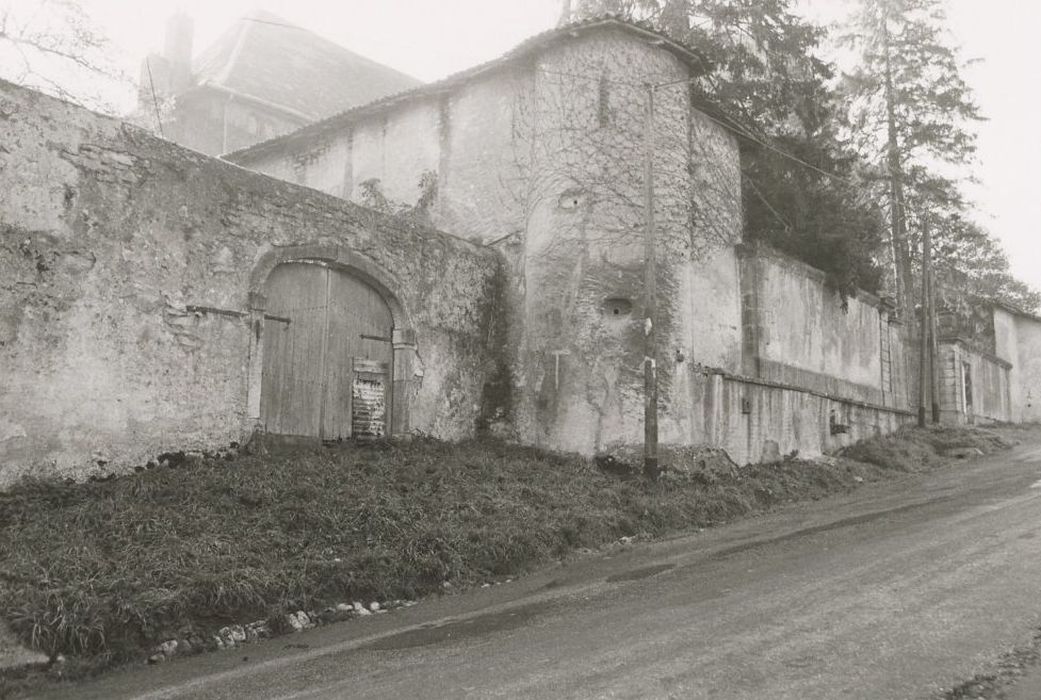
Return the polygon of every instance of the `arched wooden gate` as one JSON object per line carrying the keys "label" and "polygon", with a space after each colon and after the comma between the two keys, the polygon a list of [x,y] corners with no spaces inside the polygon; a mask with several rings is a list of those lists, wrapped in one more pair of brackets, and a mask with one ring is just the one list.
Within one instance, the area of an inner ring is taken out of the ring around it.
{"label": "arched wooden gate", "polygon": [[387,304],[373,287],[337,268],[318,262],[294,262],[277,265],[266,280],[267,309],[263,341],[263,365],[260,418],[265,433],[330,439],[383,437],[389,433],[392,405],[393,317]]}

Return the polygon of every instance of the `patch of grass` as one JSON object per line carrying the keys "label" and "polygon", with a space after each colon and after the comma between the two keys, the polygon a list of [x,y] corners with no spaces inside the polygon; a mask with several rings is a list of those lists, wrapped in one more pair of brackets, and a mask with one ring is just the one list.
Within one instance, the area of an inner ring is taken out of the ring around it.
{"label": "patch of grass", "polygon": [[413,598],[442,590],[446,580],[456,588],[524,572],[581,548],[596,548],[628,535],[652,536],[716,524],[794,500],[819,497],[930,462],[928,446],[949,445],[953,435],[909,433],[850,449],[862,463],[840,458],[819,462],[799,460],[740,468],[685,453],[686,467],[660,483],[602,471],[593,461],[495,442],[474,442],[452,445],[426,440],[400,445],[372,444],[191,461],[122,478],[81,484],[26,481],[0,497],[0,613],[24,642],[48,654],[75,657],[79,668],[102,668],[138,657],[161,640],[214,631],[218,627],[346,601]]}

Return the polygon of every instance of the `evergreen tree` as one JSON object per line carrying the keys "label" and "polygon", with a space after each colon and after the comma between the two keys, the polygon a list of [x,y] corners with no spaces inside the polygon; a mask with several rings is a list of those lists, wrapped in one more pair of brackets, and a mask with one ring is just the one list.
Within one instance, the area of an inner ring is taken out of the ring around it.
{"label": "evergreen tree", "polygon": [[[956,49],[949,45],[944,26],[945,17],[939,0],[862,0],[843,43],[859,50],[859,66],[844,79],[844,91],[848,98],[850,131],[862,157],[876,165],[882,200],[888,213],[891,250],[894,263],[896,296],[904,311],[914,308],[913,258],[908,224],[916,223],[919,230],[925,218],[939,224],[947,219],[936,216],[938,210],[965,209],[954,179],[940,172],[969,164],[975,151],[975,135],[970,125],[981,118],[970,89],[960,74],[962,66]],[[934,227],[933,234],[938,243],[962,230]]]}
{"label": "evergreen tree", "polygon": [[93,109],[114,113],[117,109],[109,102],[107,93],[130,84],[129,78],[117,65],[110,40],[90,17],[79,0],[39,0],[31,3],[0,3],[0,78],[52,94],[60,98],[78,102]]}

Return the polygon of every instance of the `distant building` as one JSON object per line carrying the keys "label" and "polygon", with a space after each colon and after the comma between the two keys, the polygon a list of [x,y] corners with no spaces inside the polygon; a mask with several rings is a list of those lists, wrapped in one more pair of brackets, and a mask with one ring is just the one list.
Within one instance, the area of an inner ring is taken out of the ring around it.
{"label": "distant building", "polygon": [[149,55],[142,63],[139,96],[140,120],[157,130],[157,111],[165,138],[210,155],[219,155],[285,134],[336,113],[420,85],[420,81],[355,53],[270,13],[258,12],[242,18],[193,61],[193,20],[182,12],[169,18],[162,53]]}

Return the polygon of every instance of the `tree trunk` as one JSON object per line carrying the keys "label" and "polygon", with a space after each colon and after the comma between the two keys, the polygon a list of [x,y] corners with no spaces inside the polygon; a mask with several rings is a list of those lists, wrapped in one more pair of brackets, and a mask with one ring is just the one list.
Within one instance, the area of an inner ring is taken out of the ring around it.
{"label": "tree trunk", "polygon": [[909,248],[906,231],[905,199],[904,197],[902,163],[896,121],[895,98],[893,91],[890,38],[888,31],[887,17],[883,17],[883,35],[885,62],[885,96],[887,115],[887,171],[890,193],[890,217],[891,239],[894,260],[897,301],[903,318],[910,318],[913,309],[912,282]]}

